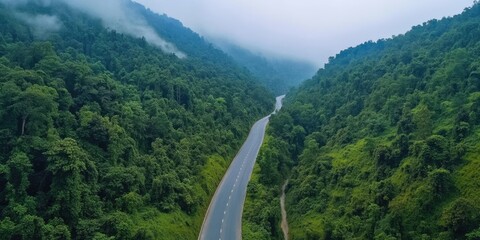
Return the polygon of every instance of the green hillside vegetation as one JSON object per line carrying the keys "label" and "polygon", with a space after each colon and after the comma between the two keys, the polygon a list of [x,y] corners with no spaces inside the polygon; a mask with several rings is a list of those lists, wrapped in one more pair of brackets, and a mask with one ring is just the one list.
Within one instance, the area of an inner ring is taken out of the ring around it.
{"label": "green hillside vegetation", "polygon": [[34,28],[18,18],[15,12],[0,4],[0,239],[196,239],[209,201],[230,161],[248,133],[250,124],[273,109],[273,97],[246,72],[237,67],[228,57],[175,20],[154,14],[138,5],[133,5],[167,41],[171,42],[188,55],[184,60],[151,46],[142,38],[134,38],[103,27],[101,21],[59,3],[49,6],[30,3],[19,10],[24,14],[56,15],[64,27],[40,38]]}
{"label": "green hillside vegetation", "polygon": [[292,167],[294,163],[289,159],[288,144],[278,138],[274,138],[270,136],[266,136],[256,162],[252,176],[248,186],[243,215],[242,230],[242,238],[246,240],[251,240],[284,239],[280,226],[281,216],[280,202],[279,197],[281,193],[280,188],[282,181]]}
{"label": "green hillside vegetation", "polygon": [[222,42],[218,45],[239,64],[243,66],[255,76],[258,80],[261,83],[276,95],[282,95],[288,92],[291,88],[296,87],[305,80],[310,78],[314,74],[316,70],[314,66],[306,62],[279,57],[265,57],[258,53],[253,52],[235,45]]}
{"label": "green hillside vegetation", "polygon": [[[270,141],[261,149],[267,158],[267,163],[259,159],[257,178],[249,187],[247,203],[257,214],[245,215],[244,226],[260,225],[260,228],[249,228],[250,235],[265,236],[259,239],[282,239],[278,235],[279,209],[278,198],[261,198],[263,192],[270,191],[278,195],[282,180],[291,176],[286,202],[290,229],[290,239],[480,239],[480,5],[476,3],[461,14],[451,18],[430,21],[414,27],[406,34],[363,44],[343,51],[329,61],[314,77],[288,96],[281,112],[272,117],[268,131]],[[254,208],[261,200],[266,208]],[[293,159],[295,167],[285,169]]]}

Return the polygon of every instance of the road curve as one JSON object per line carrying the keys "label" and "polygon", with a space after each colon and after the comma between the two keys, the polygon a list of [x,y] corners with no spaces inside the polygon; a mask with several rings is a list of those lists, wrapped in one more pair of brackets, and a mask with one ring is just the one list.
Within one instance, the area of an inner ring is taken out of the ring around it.
{"label": "road curve", "polygon": [[[242,214],[246,193],[247,186],[260,148],[263,142],[266,126],[269,120],[270,114],[256,122],[252,127],[246,140],[232,162],[216,191],[212,199],[206,214],[198,239],[201,240],[230,240],[241,239],[241,232]],[[282,106],[281,102],[284,96],[278,96],[276,100],[275,110],[274,113],[278,111]]]}

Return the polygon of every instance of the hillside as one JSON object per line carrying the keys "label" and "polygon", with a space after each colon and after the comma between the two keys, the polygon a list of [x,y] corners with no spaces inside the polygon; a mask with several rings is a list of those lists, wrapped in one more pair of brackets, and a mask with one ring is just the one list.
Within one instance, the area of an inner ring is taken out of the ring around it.
{"label": "hillside", "polygon": [[343,51],[334,57],[310,80],[288,95],[283,110],[271,119],[268,140],[262,149],[256,173],[250,185],[244,219],[244,232],[249,235],[245,239],[282,239],[279,228],[280,214],[278,199],[281,183],[290,175],[286,202],[290,228],[290,239],[480,239],[480,233],[480,151],[480,5],[476,3],[461,14],[453,17],[430,21],[414,27],[406,34],[363,44]]}
{"label": "hillside", "polygon": [[[267,90],[257,84],[251,75],[237,66],[229,57],[175,20],[163,15],[157,15],[137,4],[127,1],[118,1],[135,11],[135,17],[144,16],[136,25],[127,25],[119,19],[98,18],[91,9],[98,11],[103,3],[99,2],[92,8],[84,4],[94,1],[32,1],[0,1],[0,239],[196,239],[205,211],[218,183],[253,122],[273,109],[273,98]],[[149,34],[144,37],[134,35],[138,30]]]}
{"label": "hillside", "polygon": [[306,62],[279,57],[267,57],[263,56],[259,53],[256,53],[235,45],[223,42],[217,42],[221,49],[231,56],[239,65],[243,66],[257,78],[259,82],[269,89],[276,95],[282,95],[288,92],[293,87],[297,87],[300,83],[314,75],[316,70],[314,66]]}

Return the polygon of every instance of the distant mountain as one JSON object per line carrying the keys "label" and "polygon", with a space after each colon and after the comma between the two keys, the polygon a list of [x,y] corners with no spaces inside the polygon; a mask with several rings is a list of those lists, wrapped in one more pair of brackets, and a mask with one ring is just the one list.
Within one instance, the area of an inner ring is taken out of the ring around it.
{"label": "distant mountain", "polygon": [[290,176],[286,202],[291,239],[480,239],[480,82],[480,4],[476,3],[461,14],[453,17],[430,21],[414,27],[407,33],[392,38],[369,42],[344,50],[334,57],[311,79],[306,81],[295,91],[288,94],[282,111],[271,118],[269,133],[258,160],[257,176],[253,176],[245,208],[244,239],[284,239],[279,228],[280,211],[277,197],[267,193],[279,194],[281,183]]}
{"label": "distant mountain", "polygon": [[232,59],[174,19],[154,13],[131,1],[63,0],[34,0],[16,1],[0,0],[0,239],[196,239],[209,201],[236,151],[245,138],[252,123],[273,110],[274,99],[271,93],[261,86],[250,73],[236,64]]}
{"label": "distant mountain", "polygon": [[263,56],[259,53],[255,53],[249,50],[233,44],[227,43],[224,41],[214,41],[219,47],[233,58],[239,65],[243,66],[247,69],[265,86],[277,95],[285,94],[293,87],[295,87],[305,80],[310,78],[316,73],[316,68],[310,63],[278,57],[269,57]]}

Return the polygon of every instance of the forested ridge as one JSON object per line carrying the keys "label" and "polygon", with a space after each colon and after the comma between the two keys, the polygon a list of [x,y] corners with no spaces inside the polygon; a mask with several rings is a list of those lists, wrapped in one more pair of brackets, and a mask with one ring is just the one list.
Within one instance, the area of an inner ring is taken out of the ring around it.
{"label": "forested ridge", "polygon": [[297,87],[300,83],[309,78],[314,74],[316,70],[314,66],[309,63],[303,61],[288,59],[281,57],[267,56],[263,56],[259,53],[256,53],[235,45],[223,42],[217,44],[238,63],[247,69],[266,87],[278,96],[286,94],[291,89],[289,88]]}
{"label": "forested ridge", "polygon": [[[173,19],[155,14],[137,4],[130,3],[164,39],[176,45],[188,57],[181,59],[152,46],[143,38],[132,37],[104,27],[100,20],[55,1],[48,5],[31,2],[13,9],[0,3],[0,239],[196,239],[205,211],[218,183],[253,122],[273,109],[273,96],[256,83],[249,73],[236,66],[228,56]],[[62,26],[49,32],[39,32],[25,16],[56,16]]]}
{"label": "forested ridge", "polygon": [[267,139],[260,153],[255,172],[248,189],[244,218],[245,239],[281,239],[279,197],[281,184],[290,176],[286,202],[290,231],[290,239],[480,239],[480,100],[480,5],[476,3],[457,16],[430,21],[414,27],[408,33],[346,49],[335,56],[313,77],[287,96],[282,111],[271,118]]}

